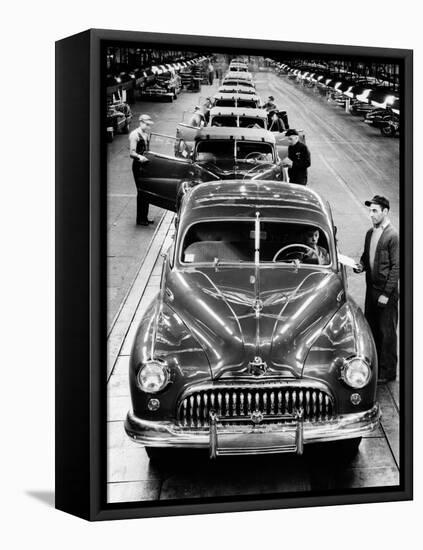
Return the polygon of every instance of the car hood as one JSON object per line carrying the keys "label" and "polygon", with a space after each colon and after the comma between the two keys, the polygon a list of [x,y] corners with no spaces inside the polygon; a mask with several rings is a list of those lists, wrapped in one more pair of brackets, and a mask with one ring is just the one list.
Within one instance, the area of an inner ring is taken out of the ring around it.
{"label": "car hood", "polygon": [[256,356],[266,363],[267,375],[272,376],[301,377],[303,365],[310,348],[325,326],[345,300],[342,282],[337,274],[327,269],[284,267],[262,267],[259,271],[260,291],[257,291],[255,266],[241,268],[220,266],[200,269],[192,268],[182,271],[174,270],[168,273],[166,299],[200,344],[208,358],[213,378],[245,376],[250,372],[249,364]]}

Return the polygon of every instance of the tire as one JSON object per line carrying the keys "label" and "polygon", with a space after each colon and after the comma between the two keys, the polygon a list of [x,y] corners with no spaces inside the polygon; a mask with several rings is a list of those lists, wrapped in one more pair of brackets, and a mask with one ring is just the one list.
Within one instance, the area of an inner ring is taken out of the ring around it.
{"label": "tire", "polygon": [[342,463],[347,464],[352,461],[355,457],[357,455],[362,438],[357,438],[335,441],[316,443],[306,447],[306,449],[317,463],[328,464],[336,463],[337,464]]}
{"label": "tire", "polygon": [[394,127],[390,125],[385,125],[380,128],[381,134],[386,137],[394,137],[396,132]]}
{"label": "tire", "polygon": [[335,442],[335,446],[336,450],[342,458],[347,459],[351,459],[355,457],[358,452],[359,448],[362,439],[363,438],[360,437],[356,438],[348,439]]}
{"label": "tire", "polygon": [[183,464],[190,460],[196,461],[197,460],[208,460],[208,454],[207,450],[201,449],[174,448],[162,447],[145,447],[146,452],[150,462],[159,465],[163,465],[172,463],[174,465],[179,463]]}
{"label": "tire", "polygon": [[169,460],[172,453],[173,449],[164,448],[156,447],[145,447],[145,448],[147,455],[151,462],[165,462]]}

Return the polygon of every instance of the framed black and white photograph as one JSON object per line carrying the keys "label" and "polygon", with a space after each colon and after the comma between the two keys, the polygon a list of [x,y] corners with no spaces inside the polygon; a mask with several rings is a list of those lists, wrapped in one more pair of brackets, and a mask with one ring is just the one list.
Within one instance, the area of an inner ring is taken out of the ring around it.
{"label": "framed black and white photograph", "polygon": [[412,498],[412,54],[411,50],[92,30],[56,43],[57,344],[56,367],[56,507],[89,519],[105,519],[401,500]]}

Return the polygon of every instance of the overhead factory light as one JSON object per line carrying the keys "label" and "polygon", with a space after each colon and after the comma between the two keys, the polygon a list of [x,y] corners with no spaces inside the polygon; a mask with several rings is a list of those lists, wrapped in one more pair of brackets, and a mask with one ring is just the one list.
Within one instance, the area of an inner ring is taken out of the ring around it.
{"label": "overhead factory light", "polygon": [[356,96],[359,101],[364,103],[368,103],[368,97],[370,93],[373,90],[369,89],[365,89],[362,93]]}

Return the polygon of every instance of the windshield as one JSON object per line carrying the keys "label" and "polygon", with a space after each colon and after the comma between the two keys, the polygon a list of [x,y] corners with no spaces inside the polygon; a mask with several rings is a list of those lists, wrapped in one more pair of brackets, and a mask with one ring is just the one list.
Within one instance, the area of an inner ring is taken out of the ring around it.
{"label": "windshield", "polygon": [[258,101],[253,99],[216,99],[214,106],[219,107],[235,107],[254,108],[258,108]]}
{"label": "windshield", "polygon": [[329,266],[331,261],[327,239],[323,230],[308,224],[292,223],[282,221],[278,222],[262,220],[258,223],[260,240],[256,240],[256,222],[252,220],[245,221],[235,220],[212,221],[200,222],[193,225],[186,232],[181,251],[181,259],[184,264],[212,264],[254,262],[256,247],[259,246],[259,263],[319,265]]}
{"label": "windshield", "polygon": [[252,128],[258,128],[265,129],[265,120],[256,117],[232,116],[228,115],[228,116],[219,115],[213,117],[211,121],[211,126],[235,127]]}
{"label": "windshield", "polygon": [[263,161],[274,162],[274,151],[271,143],[239,140],[228,139],[226,140],[210,140],[200,141],[197,146],[195,157],[196,162],[226,163],[233,165],[234,162],[248,162],[252,163],[258,161]]}

